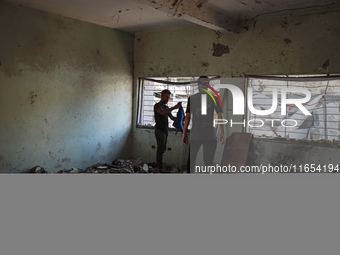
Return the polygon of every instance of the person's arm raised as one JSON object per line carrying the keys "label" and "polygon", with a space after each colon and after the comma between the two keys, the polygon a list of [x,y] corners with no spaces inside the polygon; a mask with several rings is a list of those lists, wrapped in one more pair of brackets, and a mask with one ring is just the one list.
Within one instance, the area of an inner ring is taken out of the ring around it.
{"label": "person's arm raised", "polygon": [[172,112],[174,110],[180,108],[180,104],[176,104],[176,105],[168,109],[164,109],[164,110],[160,108],[158,108],[157,112],[162,115],[168,114]]}

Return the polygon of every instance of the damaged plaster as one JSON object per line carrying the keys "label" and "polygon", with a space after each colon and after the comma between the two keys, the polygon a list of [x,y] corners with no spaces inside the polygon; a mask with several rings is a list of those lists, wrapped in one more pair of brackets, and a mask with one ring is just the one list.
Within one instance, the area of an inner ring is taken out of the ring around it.
{"label": "damaged plaster", "polygon": [[[269,17],[244,22],[242,31],[238,34],[221,34],[209,29],[201,27],[196,27],[154,32],[137,33],[135,57],[135,77],[156,77],[218,75],[224,78],[235,77],[243,78],[248,74],[313,74],[340,73],[340,11],[332,11],[323,13]],[[144,129],[134,128],[134,157],[143,157],[153,161],[155,154],[155,150],[149,151],[156,142],[153,133],[146,133]],[[186,164],[188,148],[182,145],[180,138],[170,131],[168,140],[172,143],[171,147],[179,149],[165,152],[166,162],[180,161],[182,164]],[[230,119],[229,113],[232,109],[231,96],[228,94],[228,108],[224,110],[225,119]],[[226,135],[241,131],[240,126],[226,127]],[[242,121],[242,117],[234,116],[234,121]],[[220,57],[214,57],[214,44],[216,52]],[[133,122],[136,123],[136,105]],[[239,85],[243,91],[244,83]],[[283,145],[282,150],[288,149]]]}
{"label": "damaged plaster", "polygon": [[52,172],[73,166],[82,167],[114,159],[119,156],[129,156],[131,124],[132,83],[133,67],[133,47],[134,39],[132,34],[119,31],[11,4],[0,2],[0,32],[7,40],[1,42],[0,53],[1,64],[0,69],[0,117],[2,125],[0,127],[0,172],[20,172],[35,165],[40,165]]}
{"label": "damaged plaster", "polygon": [[230,52],[230,50],[228,46],[227,45],[217,44],[213,43],[213,56],[218,57],[222,56],[224,54],[229,54]]}

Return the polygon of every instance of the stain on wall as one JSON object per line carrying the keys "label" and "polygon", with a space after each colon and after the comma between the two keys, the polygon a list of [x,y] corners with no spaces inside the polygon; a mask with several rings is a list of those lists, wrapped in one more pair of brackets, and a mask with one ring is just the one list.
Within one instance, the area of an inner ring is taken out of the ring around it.
{"label": "stain on wall", "polygon": [[[84,168],[94,164],[110,162],[117,157],[130,157],[131,117],[133,78],[133,50],[134,38],[133,34],[123,32],[12,4],[0,2],[0,33],[5,40],[0,40],[0,122],[0,149],[2,157],[0,161],[0,172],[21,172],[39,165],[52,172],[73,167]],[[113,137],[116,142],[111,144]]]}
{"label": "stain on wall", "polygon": [[[247,74],[311,74],[340,73],[340,11],[332,11],[325,13],[306,14],[261,18],[243,23],[243,30],[238,34],[220,34],[216,37],[216,32],[199,26],[174,30],[142,33],[136,33],[135,52],[135,77],[185,76],[218,75],[222,77],[243,77]],[[144,152],[144,147],[149,148],[154,143],[155,137],[147,135],[143,129],[134,128],[134,157],[144,156],[149,160],[154,160],[154,156]],[[187,153],[186,148],[181,142],[181,137],[170,132],[168,140],[177,145],[171,145],[172,151],[165,154],[169,163],[177,162],[186,163],[186,157],[182,155]],[[214,45],[221,45],[230,49],[229,54],[220,54],[225,51],[218,52],[219,57],[213,57]],[[227,129],[226,135],[241,131],[240,126],[232,129]],[[137,108],[135,99],[134,122],[136,124]],[[228,109],[224,109],[226,113],[231,112],[232,104],[228,103]],[[230,95],[227,102],[231,101]],[[238,117],[235,121],[241,121]],[[244,89],[242,84],[239,88]],[[259,4],[264,3],[258,0]]]}
{"label": "stain on wall", "polygon": [[[215,31],[199,26],[173,30],[144,33],[137,33],[136,37],[140,41],[136,41],[135,62],[135,74],[139,76],[160,76],[164,71],[168,76],[203,75],[210,75],[217,74],[227,77],[244,77],[244,74],[301,74],[339,72],[340,64],[338,60],[340,57],[338,40],[340,36],[340,10],[321,14],[296,15],[265,18],[245,22],[242,27],[249,27],[238,34],[224,34],[216,38]],[[212,56],[214,45],[228,46],[230,52],[217,58]],[[331,64],[326,72],[321,66],[328,58]],[[209,62],[209,68],[203,68],[198,65],[205,62]]]}
{"label": "stain on wall", "polygon": [[330,62],[331,61],[327,60],[323,63],[322,68],[323,69],[327,69],[329,67],[330,63]]}
{"label": "stain on wall", "polygon": [[36,100],[37,96],[34,92],[35,91],[30,91],[29,95],[30,97],[30,102],[32,106]]}

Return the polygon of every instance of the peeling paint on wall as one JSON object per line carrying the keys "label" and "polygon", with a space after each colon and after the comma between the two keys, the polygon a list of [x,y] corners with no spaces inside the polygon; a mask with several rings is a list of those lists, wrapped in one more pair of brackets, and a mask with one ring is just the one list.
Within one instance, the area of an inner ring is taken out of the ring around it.
{"label": "peeling paint on wall", "polygon": [[218,57],[222,56],[224,54],[229,54],[230,52],[230,50],[228,46],[227,45],[217,44],[213,43],[213,56]]}

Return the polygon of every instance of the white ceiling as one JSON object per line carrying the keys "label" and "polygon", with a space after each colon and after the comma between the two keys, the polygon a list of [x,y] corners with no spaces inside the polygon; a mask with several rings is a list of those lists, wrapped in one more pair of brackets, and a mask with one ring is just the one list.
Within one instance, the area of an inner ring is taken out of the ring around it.
{"label": "white ceiling", "polygon": [[[252,19],[261,16],[308,12],[313,12],[323,10],[339,9],[340,4],[340,0],[309,0],[307,1],[297,0],[206,0],[100,0],[8,0],[6,1],[33,8],[100,25],[130,32],[135,32],[168,29],[178,27],[189,26],[194,23],[208,27],[213,23],[210,27],[219,31],[220,25],[211,21],[211,19],[207,22],[203,19],[209,14],[213,18],[218,16],[233,20],[239,20]],[[193,12],[181,10],[182,6],[178,5],[178,10],[176,4],[183,4],[187,4]],[[202,8],[197,7],[198,3],[202,3]],[[234,29],[226,29],[231,31]]]}

